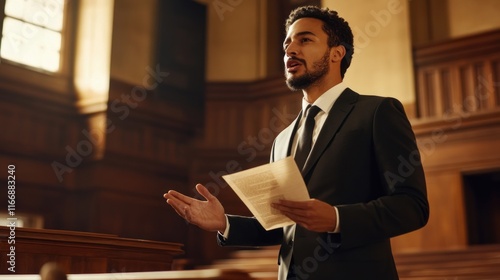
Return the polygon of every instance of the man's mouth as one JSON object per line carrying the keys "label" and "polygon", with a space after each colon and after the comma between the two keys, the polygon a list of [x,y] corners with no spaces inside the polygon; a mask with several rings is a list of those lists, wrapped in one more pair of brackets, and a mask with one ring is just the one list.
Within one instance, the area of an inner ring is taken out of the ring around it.
{"label": "man's mouth", "polygon": [[302,64],[300,61],[293,59],[291,59],[286,62],[286,68],[287,72],[296,72],[298,69]]}

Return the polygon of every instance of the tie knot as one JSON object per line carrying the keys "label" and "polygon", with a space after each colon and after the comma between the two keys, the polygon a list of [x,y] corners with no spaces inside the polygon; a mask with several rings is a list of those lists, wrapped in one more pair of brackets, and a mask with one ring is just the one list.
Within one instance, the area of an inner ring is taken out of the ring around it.
{"label": "tie knot", "polygon": [[310,106],[309,110],[308,108],[307,116],[306,118],[310,120],[310,119],[314,119],[315,117],[321,110],[319,107],[315,106]]}

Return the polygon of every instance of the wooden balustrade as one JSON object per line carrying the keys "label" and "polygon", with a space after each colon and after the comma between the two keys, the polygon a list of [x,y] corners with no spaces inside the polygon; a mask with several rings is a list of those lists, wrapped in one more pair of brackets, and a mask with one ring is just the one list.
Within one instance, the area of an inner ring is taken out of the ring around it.
{"label": "wooden balustrade", "polygon": [[417,118],[440,118],[458,112],[482,112],[500,109],[500,51],[500,29],[491,32],[447,41],[422,47],[416,48],[414,52],[414,60],[417,90]]}

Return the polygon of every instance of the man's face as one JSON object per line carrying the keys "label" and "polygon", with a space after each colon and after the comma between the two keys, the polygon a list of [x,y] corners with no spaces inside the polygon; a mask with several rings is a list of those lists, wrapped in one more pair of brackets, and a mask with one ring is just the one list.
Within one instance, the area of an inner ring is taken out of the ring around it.
{"label": "man's face", "polygon": [[283,46],[285,54],[284,57],[286,82],[289,88],[293,90],[298,90],[307,89],[309,86],[320,83],[329,71],[330,49],[327,44],[328,36],[322,29],[323,21],[313,18],[301,18],[293,23],[289,28]]}

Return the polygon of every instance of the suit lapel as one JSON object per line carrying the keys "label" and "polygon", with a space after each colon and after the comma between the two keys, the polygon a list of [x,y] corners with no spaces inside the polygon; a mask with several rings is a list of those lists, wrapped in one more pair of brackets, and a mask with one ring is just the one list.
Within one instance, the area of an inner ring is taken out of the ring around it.
{"label": "suit lapel", "polygon": [[309,156],[302,171],[302,175],[304,176],[308,173],[315,162],[319,160],[320,157],[339,129],[341,125],[349,114],[358,98],[358,94],[348,88],[339,96],[339,97],[332,107],[328,116],[324,124]]}

